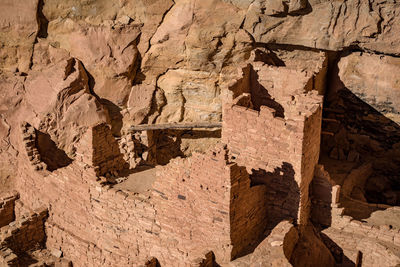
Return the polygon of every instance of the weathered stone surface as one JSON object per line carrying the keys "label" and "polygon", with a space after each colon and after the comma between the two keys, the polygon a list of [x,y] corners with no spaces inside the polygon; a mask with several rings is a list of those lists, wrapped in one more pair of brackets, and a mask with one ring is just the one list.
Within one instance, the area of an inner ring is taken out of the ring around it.
{"label": "weathered stone surface", "polygon": [[101,25],[107,22],[117,22],[121,24],[128,24],[132,23],[141,25],[141,41],[139,47],[140,54],[144,54],[148,48],[148,41],[154,33],[161,22],[164,15],[173,5],[173,0],[153,0],[145,3],[138,1],[108,1],[104,0],[96,1],[80,1],[76,0],[62,1],[63,0],[50,1],[44,0],[43,15],[50,21],[61,19],[61,20],[70,19],[76,21],[85,21],[92,25]]}
{"label": "weathered stone surface", "polygon": [[220,100],[217,96],[219,90],[216,85],[218,76],[209,72],[183,70],[171,70],[159,78],[157,83],[158,87],[163,93],[165,103],[160,104],[162,109],[157,122],[165,123],[166,122],[195,121],[220,121],[221,117],[221,107]]}
{"label": "weathered stone surface", "polygon": [[390,119],[400,124],[400,58],[376,55],[365,53],[354,53],[341,58],[339,64],[339,75],[344,87],[348,89],[362,100]]}
{"label": "weathered stone surface", "polygon": [[26,81],[26,90],[25,99],[35,113],[39,115],[40,121],[33,125],[39,130],[43,131],[49,134],[56,143],[58,147],[65,150],[68,154],[72,155],[74,150],[74,143],[76,143],[85,127],[89,127],[98,123],[108,121],[108,114],[107,110],[103,108],[96,97],[91,94],[89,87],[89,77],[81,62],[74,58],[62,58],[61,60],[52,64],[48,68],[32,73]]}
{"label": "weathered stone surface", "polygon": [[35,41],[38,30],[38,25],[36,19],[38,3],[38,0],[20,0],[16,1],[10,0],[1,1],[0,18],[0,68],[5,70],[25,72],[29,70],[31,62],[30,60],[33,52],[33,45]]}
{"label": "weathered stone surface", "polygon": [[22,105],[24,89],[24,77],[11,75],[6,73],[0,74],[0,139],[1,137],[0,146],[0,191],[6,192],[12,189],[13,179],[13,174],[17,166],[17,162],[15,161],[15,157],[18,153],[19,148],[17,147],[19,136],[19,124],[20,116],[19,111]]}
{"label": "weathered stone surface", "polygon": [[[400,6],[396,1],[372,1],[368,2],[355,0],[345,1],[309,0],[309,7],[299,11],[299,15],[291,15],[284,12],[283,1],[265,1],[257,0],[252,3],[247,12],[244,28],[251,33],[257,42],[305,46],[307,47],[337,51],[352,46],[359,46],[363,48],[390,54],[400,54],[398,33],[400,24],[399,16]],[[280,14],[284,16],[269,16]],[[290,1],[289,8],[291,3],[297,1]]]}
{"label": "weathered stone surface", "polygon": [[49,23],[48,32],[49,34],[47,39],[50,45],[55,45],[69,52],[70,55],[80,60],[92,76],[95,82],[93,90],[100,98],[105,98],[122,106],[126,101],[130,88],[129,84],[136,77],[137,63],[139,53],[136,46],[138,37],[140,33],[140,28],[136,25],[128,25],[116,23],[96,26],[81,22],[75,22],[71,19],[62,20],[58,19]]}
{"label": "weathered stone surface", "polygon": [[292,224],[286,221],[281,221],[272,231],[269,237],[262,241],[259,245],[254,251],[250,259],[250,266],[292,266],[289,261],[293,252],[294,247],[298,240],[298,233]]}

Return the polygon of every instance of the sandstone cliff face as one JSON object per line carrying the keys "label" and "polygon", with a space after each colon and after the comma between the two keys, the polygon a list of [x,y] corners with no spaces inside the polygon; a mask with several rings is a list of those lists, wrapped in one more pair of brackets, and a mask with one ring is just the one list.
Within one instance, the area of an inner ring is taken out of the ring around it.
{"label": "sandstone cliff face", "polygon": [[[143,162],[166,164],[173,157],[190,155],[196,151],[203,152],[220,141],[221,133],[217,131],[192,133],[167,131],[152,135],[137,135],[131,141],[126,138],[130,126],[141,124],[153,124],[222,122],[225,103],[231,101],[236,105],[262,113],[271,108],[275,117],[297,120],[301,113],[314,104],[304,100],[315,91],[324,96],[329,112],[340,110],[336,115],[324,113],[323,136],[321,150],[335,160],[357,161],[365,155],[374,153],[374,157],[364,156],[364,161],[375,161],[369,185],[350,193],[364,200],[379,199],[394,205],[400,205],[398,182],[399,163],[395,158],[400,154],[400,2],[396,0],[351,0],[343,1],[321,0],[158,0],[138,1],[116,0],[1,0],[0,8],[0,192],[15,188],[13,176],[24,163],[27,143],[21,139],[21,124],[28,123],[34,132],[38,153],[51,146],[70,163],[80,157],[79,152],[86,143],[84,136],[96,125],[108,123],[113,136],[119,140],[124,159],[133,167]],[[308,243],[316,243],[314,251],[326,251],[314,235],[307,237],[300,234],[298,248],[292,255],[298,255],[290,263],[300,266],[309,257],[311,261],[319,261],[312,255],[302,255]],[[308,187],[311,181],[314,166],[295,166],[296,174],[311,177],[302,187]],[[264,262],[266,256],[260,252],[271,247],[266,240],[249,262]],[[250,124],[238,134],[237,139],[257,134]],[[372,183],[387,193],[384,197],[364,197],[368,192],[376,192]],[[308,198],[301,200],[302,210],[308,210],[310,205]],[[322,262],[332,263],[332,255],[319,257]],[[244,149],[249,155],[259,148],[249,145]],[[270,124],[279,125],[283,122],[274,117]],[[263,132],[259,144],[263,144],[268,133]],[[281,149],[279,158],[288,145],[279,143]],[[319,138],[308,141],[319,147]],[[290,121],[283,123],[290,133]],[[318,160],[319,150],[315,148],[314,158]],[[227,135],[222,138],[223,142],[231,137]],[[269,96],[261,96],[265,89]],[[343,125],[333,125],[340,120]]]}
{"label": "sandstone cliff face", "polygon": [[342,58],[339,63],[339,76],[344,86],[350,90],[358,97],[381,113],[398,124],[400,123],[400,113],[399,109],[400,105],[400,75],[400,59],[396,57],[384,57],[386,56],[358,53],[353,53]]}
{"label": "sandstone cliff face", "polygon": [[[115,134],[120,134],[120,129],[126,125],[147,122],[217,121],[221,119],[221,82],[219,74],[248,59],[253,48],[266,45],[277,44],[324,50],[338,51],[358,47],[367,51],[399,56],[398,37],[400,23],[398,14],[400,5],[395,1],[320,1],[282,1],[278,0],[258,1],[153,1],[149,2],[107,1],[46,1],[2,2],[1,66],[5,76],[9,77],[14,72],[32,75],[34,70],[41,71],[46,65],[50,69],[54,64],[49,57],[58,57],[62,54],[78,59],[88,74],[90,90],[107,109],[112,120]],[[389,59],[386,64],[393,65]]]}
{"label": "sandstone cliff face", "polygon": [[400,23],[398,16],[399,8],[397,1],[330,1],[326,0],[286,1],[275,0],[265,1],[254,1],[249,7],[244,28],[252,34],[257,42],[296,45],[336,51],[355,46],[368,50],[390,54],[399,55],[398,38],[397,32],[399,31]]}

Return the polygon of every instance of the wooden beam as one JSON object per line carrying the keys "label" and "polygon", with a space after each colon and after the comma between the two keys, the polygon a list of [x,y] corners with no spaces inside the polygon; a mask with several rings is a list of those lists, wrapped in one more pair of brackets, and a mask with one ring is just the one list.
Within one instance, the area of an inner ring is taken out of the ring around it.
{"label": "wooden beam", "polygon": [[198,123],[194,123],[180,124],[176,123],[162,124],[149,124],[135,125],[130,127],[129,130],[131,132],[137,131],[158,130],[170,129],[183,130],[188,130],[198,128],[222,128],[222,123],[220,122],[213,123],[207,122],[200,122]]}
{"label": "wooden beam", "polygon": [[334,133],[325,131],[321,131],[322,136],[323,135],[327,135],[334,136]]}

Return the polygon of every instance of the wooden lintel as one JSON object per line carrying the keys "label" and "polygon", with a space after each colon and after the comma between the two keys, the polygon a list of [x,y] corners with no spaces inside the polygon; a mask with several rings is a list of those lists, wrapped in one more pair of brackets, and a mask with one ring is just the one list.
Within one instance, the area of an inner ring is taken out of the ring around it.
{"label": "wooden lintel", "polygon": [[180,124],[176,123],[162,124],[149,124],[135,125],[130,127],[129,130],[131,132],[137,131],[158,130],[174,129],[179,130],[188,130],[198,128],[222,128],[222,123],[220,122],[213,123],[207,122],[201,122],[199,123],[194,123]]}

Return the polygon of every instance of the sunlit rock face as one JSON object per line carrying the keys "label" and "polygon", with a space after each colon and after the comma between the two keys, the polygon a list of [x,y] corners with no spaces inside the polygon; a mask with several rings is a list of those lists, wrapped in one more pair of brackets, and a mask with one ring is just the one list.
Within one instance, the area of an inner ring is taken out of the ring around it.
{"label": "sunlit rock face", "polygon": [[395,266],[400,264],[399,208],[400,198],[400,6],[399,0],[154,0],[138,1],[116,0],[0,0],[0,266],[29,266],[34,260],[38,265],[83,266],[240,266],[336,266],[351,264],[367,266]]}

